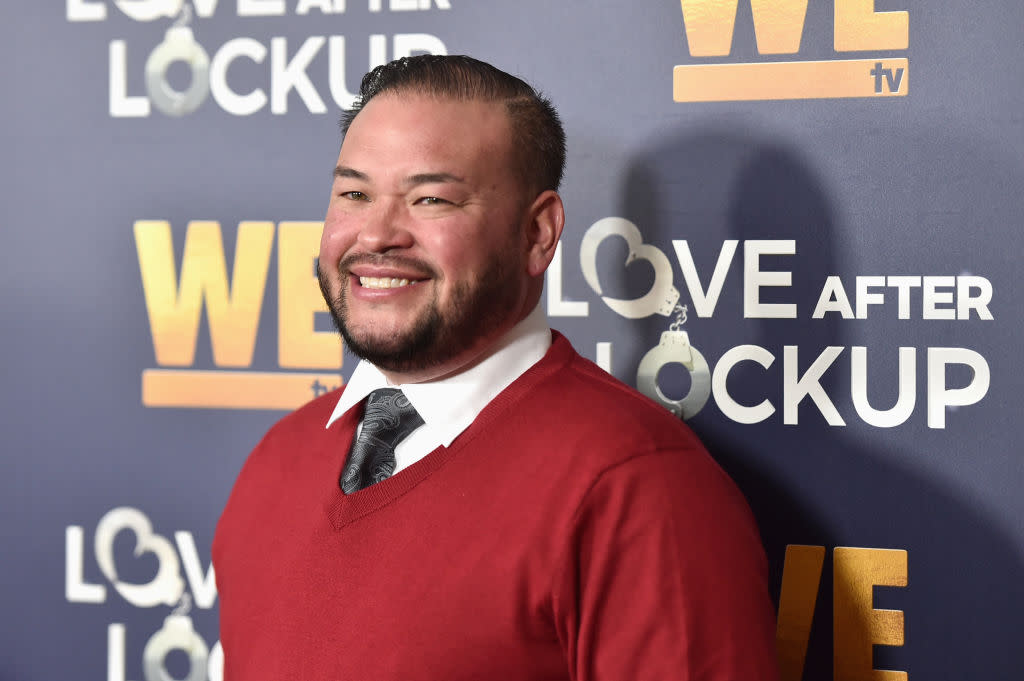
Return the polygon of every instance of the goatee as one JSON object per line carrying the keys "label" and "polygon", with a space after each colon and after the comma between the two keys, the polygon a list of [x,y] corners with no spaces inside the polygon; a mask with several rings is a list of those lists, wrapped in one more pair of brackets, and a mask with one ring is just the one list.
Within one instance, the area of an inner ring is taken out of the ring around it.
{"label": "goatee", "polygon": [[[386,371],[398,373],[421,371],[445,364],[467,350],[513,314],[518,297],[518,281],[508,259],[496,254],[490,259],[483,274],[474,282],[461,282],[453,288],[449,302],[442,307],[438,297],[437,286],[443,280],[431,268],[417,261],[401,258],[365,254],[346,257],[339,265],[342,285],[337,295],[331,295],[326,277],[320,272],[320,287],[335,324],[349,350],[359,357]],[[356,263],[371,263],[378,265],[393,265],[402,269],[429,274],[429,278],[417,286],[434,286],[433,295],[414,318],[410,318],[404,330],[398,333],[375,334],[372,329],[355,329],[349,320],[348,289],[351,284],[350,269]]]}

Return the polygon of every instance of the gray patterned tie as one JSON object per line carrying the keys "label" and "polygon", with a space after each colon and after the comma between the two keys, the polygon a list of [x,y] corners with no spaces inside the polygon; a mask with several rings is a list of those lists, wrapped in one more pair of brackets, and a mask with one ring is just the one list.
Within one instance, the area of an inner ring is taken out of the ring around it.
{"label": "gray patterned tie", "polygon": [[340,481],[340,486],[345,494],[351,494],[390,477],[394,471],[396,463],[394,449],[403,439],[425,422],[406,397],[398,388],[385,388],[372,391],[367,398],[361,430],[351,447]]}

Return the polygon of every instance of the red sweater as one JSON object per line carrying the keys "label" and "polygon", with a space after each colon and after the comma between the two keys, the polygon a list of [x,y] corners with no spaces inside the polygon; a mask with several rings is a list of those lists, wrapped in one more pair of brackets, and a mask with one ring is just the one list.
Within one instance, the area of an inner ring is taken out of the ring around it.
{"label": "red sweater", "polygon": [[355,408],[327,429],[323,428],[339,396],[327,394],[286,417],[272,428],[246,462],[218,525],[213,550],[219,592],[226,681],[413,681],[526,680],[630,681],[657,680],[754,681],[776,679],[773,618],[759,536],[743,497],[682,422],[578,355],[558,334],[546,356],[492,401],[449,448],[440,448],[391,478],[347,497],[338,487],[339,474],[360,415]]}

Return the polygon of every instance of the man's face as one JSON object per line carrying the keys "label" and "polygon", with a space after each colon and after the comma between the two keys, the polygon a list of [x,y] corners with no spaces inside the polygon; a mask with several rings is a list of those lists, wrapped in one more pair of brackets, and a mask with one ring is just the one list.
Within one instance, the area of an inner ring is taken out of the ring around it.
{"label": "man's face", "polygon": [[527,295],[525,212],[528,205],[513,170],[510,123],[502,104],[389,94],[373,98],[354,120],[341,147],[321,244],[320,275],[325,298],[351,351],[407,382],[438,377],[467,365],[524,315]]}

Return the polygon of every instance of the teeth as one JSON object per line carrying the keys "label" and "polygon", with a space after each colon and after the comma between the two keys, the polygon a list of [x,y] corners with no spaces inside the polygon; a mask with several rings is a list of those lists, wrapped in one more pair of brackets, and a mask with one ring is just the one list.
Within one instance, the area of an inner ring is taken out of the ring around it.
{"label": "teeth", "polygon": [[400,287],[408,285],[410,281],[406,279],[369,277],[359,277],[360,285],[367,288],[383,289]]}

